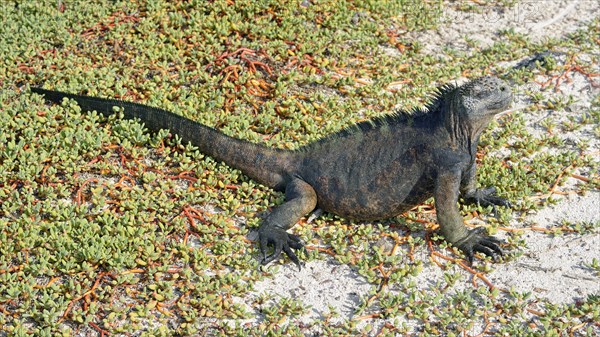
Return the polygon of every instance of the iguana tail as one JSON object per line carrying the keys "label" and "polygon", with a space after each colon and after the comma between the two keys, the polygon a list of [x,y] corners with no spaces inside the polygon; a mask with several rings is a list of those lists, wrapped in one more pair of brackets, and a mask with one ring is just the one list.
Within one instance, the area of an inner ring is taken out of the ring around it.
{"label": "iguana tail", "polygon": [[253,179],[265,185],[278,190],[285,189],[286,172],[291,163],[293,155],[292,151],[281,150],[230,137],[212,128],[175,114],[169,111],[140,104],[116,100],[78,95],[38,88],[31,88],[32,92],[44,95],[47,100],[58,103],[64,98],[75,100],[84,111],[96,111],[106,116],[114,114],[113,107],[117,106],[123,109],[124,117],[130,119],[139,118],[149,130],[156,131],[166,129],[180,136],[183,142],[189,142],[198,147],[201,152],[240,170]]}

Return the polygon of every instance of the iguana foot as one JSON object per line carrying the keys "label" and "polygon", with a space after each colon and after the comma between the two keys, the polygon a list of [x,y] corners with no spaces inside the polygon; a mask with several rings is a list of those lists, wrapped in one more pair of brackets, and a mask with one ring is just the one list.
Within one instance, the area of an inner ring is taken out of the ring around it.
{"label": "iguana foot", "polygon": [[470,204],[476,204],[480,205],[484,207],[491,206],[498,206],[511,207],[511,203],[505,199],[500,197],[496,196],[496,187],[490,187],[485,189],[477,189],[471,192],[464,196],[465,203]]}
{"label": "iguana foot", "polygon": [[[262,265],[266,265],[279,257],[282,251],[301,269],[300,260],[292,250],[293,249],[301,249],[304,247],[299,237],[295,235],[287,233],[285,230],[274,227],[261,227],[259,230],[259,243],[261,252],[263,256],[261,263]],[[274,249],[273,253],[271,255],[267,255],[267,249],[269,245],[273,245]]]}
{"label": "iguana foot", "polygon": [[503,256],[504,254],[502,250],[498,245],[504,241],[488,235],[484,227],[479,227],[470,231],[468,236],[453,244],[457,247],[464,253],[470,264],[473,264],[474,252],[480,252],[491,257],[495,260],[498,255]]}

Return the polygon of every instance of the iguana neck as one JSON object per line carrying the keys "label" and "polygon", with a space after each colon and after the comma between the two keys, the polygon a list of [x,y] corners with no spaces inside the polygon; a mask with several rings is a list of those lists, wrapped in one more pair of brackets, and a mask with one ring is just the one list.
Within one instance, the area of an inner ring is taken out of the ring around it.
{"label": "iguana neck", "polygon": [[455,91],[449,94],[440,109],[442,109],[442,114],[444,121],[444,125],[450,137],[450,143],[455,148],[469,153],[474,161],[476,152],[476,148],[481,134],[494,116],[492,115],[487,115],[474,118],[468,116],[460,100],[458,93],[459,89],[455,89]]}

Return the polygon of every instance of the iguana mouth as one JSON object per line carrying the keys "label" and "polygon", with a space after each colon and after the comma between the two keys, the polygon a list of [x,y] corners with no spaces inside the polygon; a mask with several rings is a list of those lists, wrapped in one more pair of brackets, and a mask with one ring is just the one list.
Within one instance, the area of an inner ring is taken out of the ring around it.
{"label": "iguana mouth", "polygon": [[509,108],[511,105],[513,101],[513,95],[511,94],[504,97],[500,100],[494,103],[490,108],[494,113],[495,114],[499,113]]}

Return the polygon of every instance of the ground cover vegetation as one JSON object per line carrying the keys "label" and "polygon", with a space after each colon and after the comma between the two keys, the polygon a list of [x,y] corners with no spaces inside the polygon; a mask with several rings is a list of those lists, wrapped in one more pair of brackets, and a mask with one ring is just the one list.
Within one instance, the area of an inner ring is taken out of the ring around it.
{"label": "ground cover vegetation", "polygon": [[[346,264],[372,284],[373,292],[361,299],[351,318],[341,317],[333,310],[319,321],[298,319],[309,310],[300,299],[270,294],[250,296],[254,284],[281,271],[276,264],[260,270],[257,245],[247,238],[260,222],[260,216],[283,200],[283,196],[255,183],[239,172],[204,156],[166,131],[150,135],[139,122],[82,113],[73,101],[50,107],[41,96],[28,94],[28,86],[42,85],[52,89],[134,101],[167,109],[237,137],[289,150],[362,120],[401,108],[408,109],[422,105],[434,86],[459,78],[508,73],[499,64],[519,60],[553,48],[567,53],[567,63],[548,62],[509,73],[504,77],[518,88],[543,73],[552,79],[543,90],[554,90],[571,73],[578,72],[594,78],[589,66],[599,60],[578,57],[598,48],[598,21],[567,37],[534,43],[525,36],[506,29],[502,41],[472,53],[449,52],[438,56],[420,54],[422,43],[406,37],[406,32],[434,28],[446,4],[436,2],[390,1],[126,1],[4,1],[0,6],[0,240],[0,336],[109,336],[236,335],[240,336],[367,335],[390,336],[409,333],[413,336],[542,336],[591,335],[599,330],[600,296],[590,296],[580,302],[562,305],[541,301],[539,310],[532,310],[530,295],[487,283],[485,276],[495,265],[481,258],[472,269],[435,234],[436,225],[431,202],[397,218],[371,223],[359,223],[326,214],[309,223],[304,218],[293,230],[307,245],[306,262],[333,257],[337,263]],[[461,208],[467,219],[483,216],[491,232],[507,232],[506,261],[516,260],[525,248],[521,235],[532,228],[511,229],[508,222],[554,202],[555,193],[568,177],[579,178],[575,193],[598,189],[598,163],[585,151],[585,139],[574,148],[556,134],[595,124],[595,137],[600,136],[598,98],[591,109],[566,122],[546,122],[544,131],[534,136],[525,126],[524,114],[533,111],[566,109],[574,99],[562,96],[550,100],[536,92],[520,92],[530,97],[532,105],[498,119],[484,134],[480,151],[480,185],[497,185],[501,195],[515,202],[512,209]],[[447,271],[434,288],[420,291],[410,278],[432,261]],[[577,235],[598,229],[598,223],[566,223],[544,230],[550,235]],[[457,282],[467,283],[470,276],[475,283],[458,292],[446,291]],[[478,5],[511,6],[504,1]],[[598,270],[598,261],[590,261],[589,267]],[[503,149],[505,156],[489,155]],[[415,257],[413,250],[428,252]]]}

